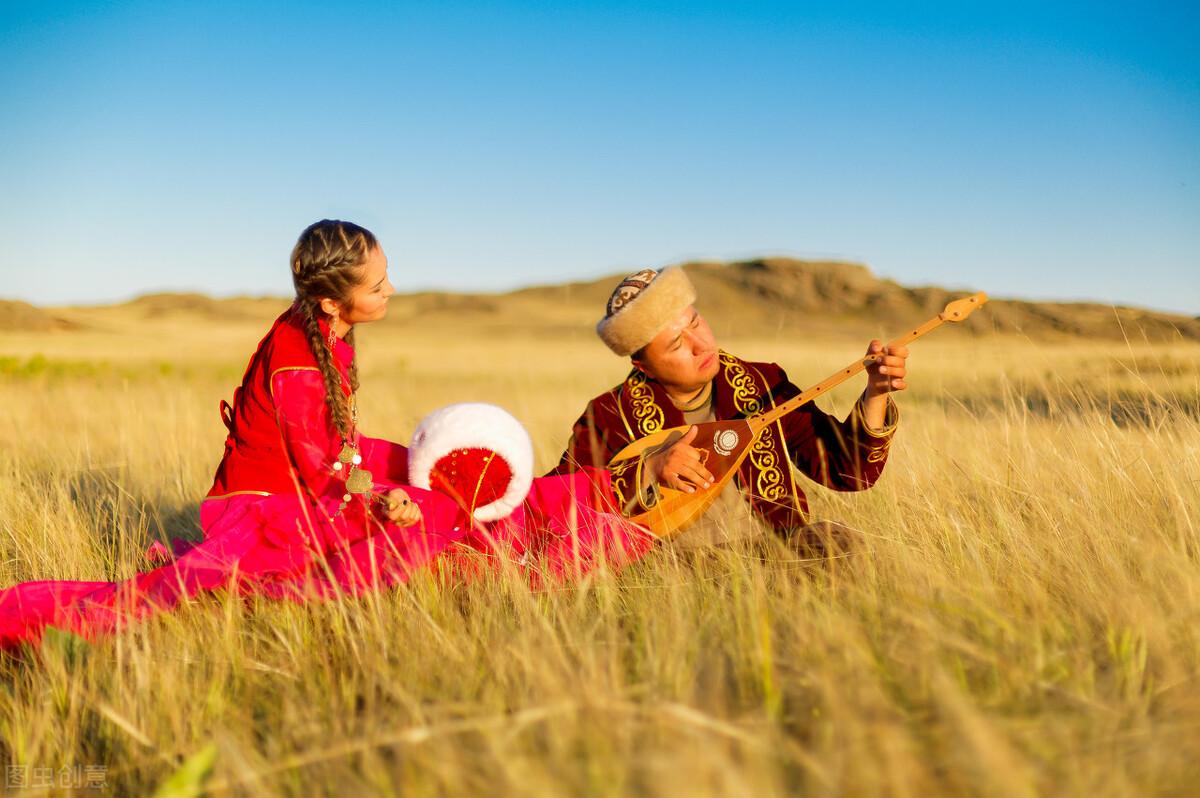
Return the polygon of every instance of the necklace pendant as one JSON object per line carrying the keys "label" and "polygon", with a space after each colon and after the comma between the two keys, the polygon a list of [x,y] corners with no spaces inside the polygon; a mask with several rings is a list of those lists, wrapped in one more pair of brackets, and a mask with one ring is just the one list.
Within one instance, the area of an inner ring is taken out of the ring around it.
{"label": "necklace pendant", "polygon": [[353,494],[362,494],[370,492],[373,485],[373,480],[370,472],[360,468],[352,468],[346,480],[346,491]]}
{"label": "necklace pendant", "polygon": [[346,442],[337,457],[338,462],[344,465],[351,464],[357,455],[356,449],[348,442]]}

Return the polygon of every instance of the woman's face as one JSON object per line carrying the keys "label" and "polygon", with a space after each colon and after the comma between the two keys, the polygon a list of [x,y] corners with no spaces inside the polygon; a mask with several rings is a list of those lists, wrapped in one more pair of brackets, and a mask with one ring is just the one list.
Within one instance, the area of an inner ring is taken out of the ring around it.
{"label": "woman's face", "polygon": [[386,256],[381,246],[377,246],[370,251],[360,270],[361,278],[357,287],[352,290],[347,300],[338,306],[340,320],[348,325],[377,321],[386,315],[388,299],[396,292],[388,278],[387,270],[388,264]]}

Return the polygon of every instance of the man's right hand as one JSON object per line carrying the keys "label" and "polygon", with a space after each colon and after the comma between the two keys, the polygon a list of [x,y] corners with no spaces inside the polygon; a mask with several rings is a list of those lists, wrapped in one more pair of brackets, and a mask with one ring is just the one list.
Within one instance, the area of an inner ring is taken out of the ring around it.
{"label": "man's right hand", "polygon": [[698,433],[698,428],[693,425],[683,437],[647,457],[647,463],[658,484],[688,493],[693,493],[699,488],[709,488],[714,481],[714,477],[704,466],[701,451],[691,445]]}

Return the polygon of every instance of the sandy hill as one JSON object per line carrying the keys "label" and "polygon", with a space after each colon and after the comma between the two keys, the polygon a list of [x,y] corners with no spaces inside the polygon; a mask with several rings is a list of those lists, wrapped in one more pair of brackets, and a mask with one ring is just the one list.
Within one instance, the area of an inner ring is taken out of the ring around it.
{"label": "sandy hill", "polygon": [[0,332],[15,332],[20,331],[41,332],[51,330],[65,330],[78,328],[78,324],[70,319],[35,306],[25,302],[0,299]]}
{"label": "sandy hill", "polygon": [[[697,287],[700,308],[721,334],[822,333],[872,334],[895,332],[937,314],[950,301],[981,289],[976,288],[908,287],[876,276],[864,265],[841,262],[767,258],[728,263],[702,262],[682,264]],[[466,318],[481,323],[516,324],[551,331],[593,325],[618,278],[617,274],[597,280],[528,288],[501,295],[451,295],[423,294],[394,298],[393,323],[421,320],[424,325]],[[1200,339],[1200,318],[1135,308],[1089,303],[1056,303],[993,299],[983,310],[974,314],[963,326],[973,334],[1014,333],[1037,338],[1082,336],[1106,338],[1136,337]]]}
{"label": "sandy hill", "polygon": [[[700,307],[719,334],[891,334],[937,313],[951,300],[971,293],[979,288],[908,287],[878,277],[860,263],[765,258],[728,263],[702,262],[683,264],[698,288]],[[386,324],[392,326],[429,328],[502,334],[565,334],[591,330],[618,275],[595,280],[527,288],[502,294],[427,292],[395,295]],[[1038,338],[1181,338],[1200,341],[1200,318],[1127,307],[1085,303],[1056,303],[993,299],[963,325],[970,334],[1013,333]],[[17,302],[0,302],[1,329],[65,330],[107,326],[110,320],[168,322],[177,318],[197,318],[211,321],[260,323],[279,313],[290,300],[277,297],[242,297],[218,299],[199,294],[152,294],[120,305],[43,309]]]}
{"label": "sandy hill", "polygon": [[[798,261],[782,257],[732,263],[700,263],[687,266],[702,297],[712,297],[712,308],[733,317],[758,318],[764,325],[801,330],[815,326],[842,325],[854,327],[861,323],[893,332],[942,311],[948,302],[987,287],[973,287],[954,290],[936,286],[908,287],[875,276],[865,266],[847,263]],[[1120,337],[1145,335],[1152,338],[1180,336],[1200,341],[1200,319],[1136,308],[1090,303],[1060,303],[1005,300],[993,296],[984,310],[973,314],[963,326],[974,333],[1001,332],[1018,333],[1037,338],[1052,336]]]}
{"label": "sandy hill", "polygon": [[125,305],[147,318],[167,317],[187,313],[218,319],[236,320],[241,319],[259,319],[264,312],[269,313],[281,303],[279,298],[257,298],[239,297],[224,299],[216,299],[199,293],[160,293],[141,296]]}

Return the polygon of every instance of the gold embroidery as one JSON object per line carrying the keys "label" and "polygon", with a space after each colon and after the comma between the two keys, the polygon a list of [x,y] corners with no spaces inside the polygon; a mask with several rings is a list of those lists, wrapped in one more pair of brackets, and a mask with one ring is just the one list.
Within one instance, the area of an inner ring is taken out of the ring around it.
{"label": "gold embroidery", "polygon": [[759,471],[756,481],[756,491],[759,496],[765,499],[775,501],[781,499],[786,495],[782,470],[779,466],[778,457],[773,438],[774,428],[757,437],[751,449],[750,458]]}
{"label": "gold embroidery", "polygon": [[865,460],[872,464],[884,462],[887,458],[889,449],[894,439],[894,433],[898,425],[898,407],[889,395],[887,399],[887,405],[883,428],[878,430],[872,429],[867,422],[863,406],[865,396],[856,403],[852,412],[855,428],[865,433],[867,437],[868,452]]}
{"label": "gold embroidery", "polygon": [[[771,501],[778,501],[786,496],[786,482],[778,452],[783,449],[783,437],[775,438],[777,425],[773,425],[759,435],[751,447],[749,458],[758,472],[754,491],[759,497]],[[733,389],[734,408],[743,416],[754,415],[762,410],[764,398],[754,380],[739,361],[726,353],[721,351],[720,360],[725,369],[725,377]],[[759,375],[761,381],[765,386],[765,380]]]}
{"label": "gold embroidery", "polygon": [[627,419],[621,400],[621,395],[624,385],[624,383],[613,392],[615,405],[619,416],[625,429],[627,441],[632,441],[635,437],[631,427]]}
{"label": "gold embroidery", "polygon": [[654,401],[653,392],[646,383],[646,376],[641,372],[635,369],[630,375],[626,382],[632,406],[635,421],[638,425],[640,437],[662,430],[664,422],[663,410]]}
{"label": "gold embroidery", "polygon": [[281,372],[294,371],[320,371],[317,367],[301,366],[290,366],[278,368],[271,372],[268,379],[268,384],[269,390],[272,400],[274,400],[274,377]]}
{"label": "gold embroidery", "polygon": [[638,492],[639,460],[634,459],[615,464],[609,467],[612,488],[618,499],[621,508],[629,508]]}
{"label": "gold embroidery", "polygon": [[[783,427],[782,420],[775,422],[775,427],[781,443],[781,449],[784,453],[787,464],[784,468],[788,477],[787,480],[791,494],[793,505],[798,513],[803,506],[798,491],[796,476],[793,470],[793,466],[787,446],[787,439]],[[772,408],[776,405],[772,397]]]}
{"label": "gold embroidery", "polygon": [[[778,436],[779,447],[778,451],[782,452],[786,463],[781,470],[786,474],[786,481],[791,493],[793,504],[798,514],[804,505],[800,498],[796,480],[787,446],[787,439],[781,418],[772,425]],[[755,367],[754,371],[762,385],[767,385],[767,381],[760,371]],[[771,408],[776,407],[775,397],[768,392]]]}
{"label": "gold embroidery", "polygon": [[863,404],[865,400],[865,394],[855,405],[852,411],[856,425],[870,437],[876,439],[890,438],[897,428],[899,412],[898,407],[889,394],[887,398],[887,405],[885,413],[884,427],[878,430],[872,429],[866,420]]}
{"label": "gold embroidery", "polygon": [[733,396],[735,408],[745,416],[753,415],[761,411],[762,403],[757,389],[752,378],[739,362],[723,350],[720,354],[720,362],[725,368],[725,375],[734,392]]}
{"label": "gold embroidery", "polygon": [[223,494],[211,496],[207,496],[201,500],[202,502],[219,500],[241,495],[254,495],[264,497],[270,497],[272,494],[268,492],[255,490],[238,490]]}

